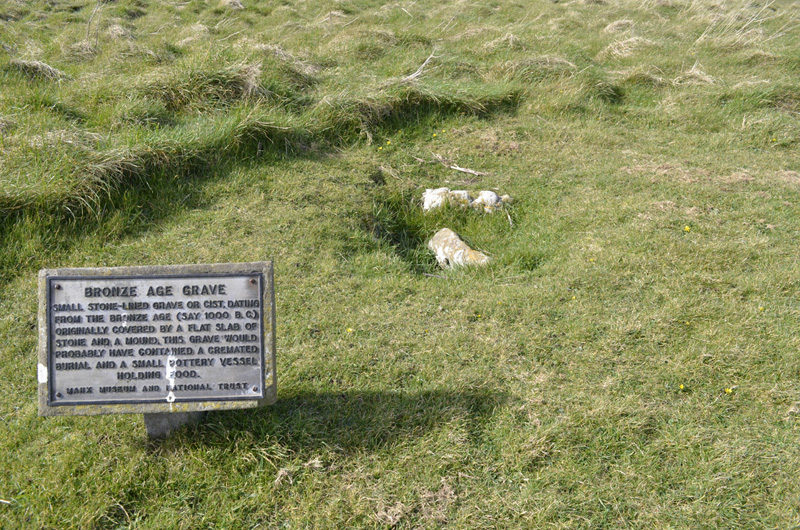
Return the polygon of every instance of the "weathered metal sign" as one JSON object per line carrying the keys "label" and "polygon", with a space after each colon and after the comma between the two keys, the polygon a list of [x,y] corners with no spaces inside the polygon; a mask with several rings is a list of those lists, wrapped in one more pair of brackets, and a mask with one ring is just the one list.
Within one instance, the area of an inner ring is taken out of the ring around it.
{"label": "weathered metal sign", "polygon": [[252,407],[273,402],[276,392],[274,337],[274,290],[271,262],[260,263],[115,268],[42,270],[39,275],[39,406],[40,415],[183,412]]}

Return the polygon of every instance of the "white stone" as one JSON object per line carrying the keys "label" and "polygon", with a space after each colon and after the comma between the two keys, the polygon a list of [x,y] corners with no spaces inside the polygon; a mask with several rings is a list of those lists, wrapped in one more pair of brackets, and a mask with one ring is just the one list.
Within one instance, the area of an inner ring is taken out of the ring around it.
{"label": "white stone", "polygon": [[509,204],[513,201],[509,195],[498,196],[494,191],[486,190],[480,192],[477,198],[473,199],[467,190],[451,190],[446,187],[434,189],[426,189],[422,197],[423,211],[429,211],[443,206],[446,204],[456,205],[464,207],[471,206],[476,209],[491,213],[505,204]]}
{"label": "white stone", "polygon": [[480,192],[478,196],[471,204],[472,207],[478,209],[483,209],[484,212],[490,213],[502,205],[500,197],[494,192],[489,190],[485,190]]}
{"label": "white stone", "polygon": [[450,192],[450,188],[442,187],[444,188],[432,189],[426,189],[422,196],[423,206],[423,211],[428,211],[443,206],[448,199]]}

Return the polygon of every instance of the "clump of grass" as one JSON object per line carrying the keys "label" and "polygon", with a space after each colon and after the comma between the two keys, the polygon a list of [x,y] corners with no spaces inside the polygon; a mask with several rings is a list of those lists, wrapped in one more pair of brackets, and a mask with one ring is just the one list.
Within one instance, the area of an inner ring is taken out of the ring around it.
{"label": "clump of grass", "polygon": [[624,89],[616,83],[610,80],[606,72],[599,68],[587,68],[582,70],[574,78],[580,89],[584,99],[590,101],[596,100],[604,103],[617,104],[621,103],[624,99],[625,93]]}
{"label": "clump of grass", "polygon": [[342,96],[325,98],[315,106],[312,112],[312,118],[317,124],[314,128],[326,131],[328,135],[341,138],[352,138],[354,134],[365,138],[369,143],[379,127],[391,124],[401,124],[407,121],[415,121],[424,116],[436,113],[443,115],[450,114],[483,115],[516,107],[522,94],[513,88],[501,87],[488,91],[480,92],[473,87],[445,85],[439,86],[424,86],[417,83],[396,83],[379,90],[375,93],[359,97]]}
{"label": "clump of grass", "polygon": [[703,67],[699,62],[695,62],[692,68],[682,73],[672,81],[676,84],[700,85],[713,84],[717,81],[712,76],[706,73]]}
{"label": "clump of grass", "polygon": [[611,58],[616,59],[629,57],[638,51],[646,47],[650,47],[655,45],[655,42],[641,37],[635,36],[627,39],[615,41],[602,50],[598,55],[599,58]]}
{"label": "clump of grass", "polygon": [[631,20],[627,19],[621,19],[614,22],[610,23],[605,27],[603,31],[607,33],[616,33],[626,31],[634,27],[635,23]]}
{"label": "clump of grass", "polygon": [[628,84],[655,87],[659,87],[671,85],[672,81],[664,77],[663,72],[653,67],[641,66],[617,73],[618,77],[621,83]]}
{"label": "clump of grass", "polygon": [[42,61],[36,60],[10,59],[9,66],[13,69],[32,79],[51,81],[60,81],[70,79],[66,73],[51,66]]}
{"label": "clump of grass", "polygon": [[147,127],[173,125],[175,122],[175,117],[167,108],[163,101],[157,99],[146,97],[145,98],[133,97],[117,105],[114,110],[114,114],[112,118],[111,127],[115,129],[119,129],[129,125],[137,125]]}
{"label": "clump of grass", "polygon": [[264,52],[284,63],[288,65],[295,71],[303,75],[307,85],[310,86],[314,81],[314,77],[322,71],[322,66],[303,60],[288,52],[282,46],[266,43],[268,44],[258,44],[253,47],[256,50]]}
{"label": "clump of grass", "polygon": [[82,40],[72,44],[67,47],[64,53],[65,56],[73,60],[80,61],[87,61],[96,57],[98,53],[98,49],[96,45],[87,40]]}
{"label": "clump of grass", "polygon": [[519,37],[512,33],[506,33],[505,35],[489,42],[484,45],[484,49],[491,52],[497,50],[510,50],[517,51],[526,49],[529,46]]}
{"label": "clump of grass", "polygon": [[171,73],[161,78],[147,82],[143,90],[146,95],[157,98],[164,102],[168,110],[173,112],[185,109],[191,105],[210,105],[227,104],[249,98],[265,97],[270,93],[260,84],[261,65],[256,63],[239,63],[216,70],[209,71],[201,70],[191,70],[180,73],[176,76]]}

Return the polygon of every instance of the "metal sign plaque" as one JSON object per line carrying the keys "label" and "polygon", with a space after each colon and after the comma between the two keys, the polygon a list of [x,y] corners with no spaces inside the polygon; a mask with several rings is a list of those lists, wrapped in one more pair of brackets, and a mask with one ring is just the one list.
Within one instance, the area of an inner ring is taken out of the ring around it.
{"label": "metal sign plaque", "polygon": [[271,264],[260,263],[112,269],[70,269],[41,271],[40,280],[40,301],[45,307],[40,312],[40,376],[40,414],[93,414],[111,412],[160,412],[239,408],[238,402],[261,401],[274,396],[274,303]]}

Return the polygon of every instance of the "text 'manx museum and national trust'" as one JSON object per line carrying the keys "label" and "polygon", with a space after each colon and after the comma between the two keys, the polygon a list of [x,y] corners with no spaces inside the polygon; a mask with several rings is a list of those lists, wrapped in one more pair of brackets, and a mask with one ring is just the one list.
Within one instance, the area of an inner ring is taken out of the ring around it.
{"label": "text 'manx museum and national trust'", "polygon": [[39,273],[39,415],[189,412],[257,407],[276,401],[274,284],[272,262],[251,263],[75,269],[44,269]]}

